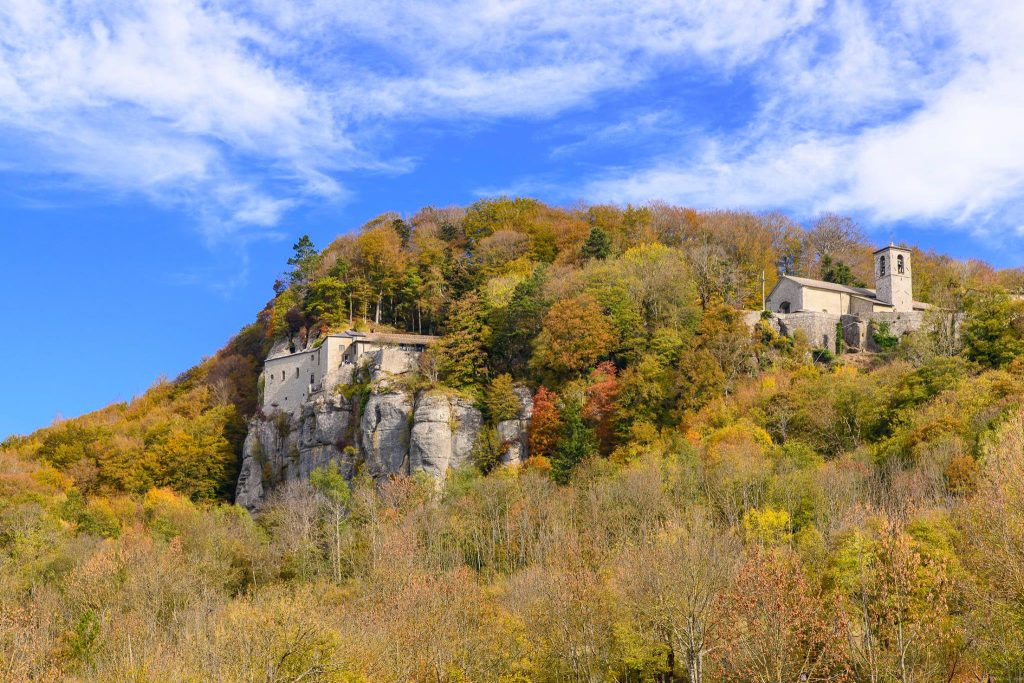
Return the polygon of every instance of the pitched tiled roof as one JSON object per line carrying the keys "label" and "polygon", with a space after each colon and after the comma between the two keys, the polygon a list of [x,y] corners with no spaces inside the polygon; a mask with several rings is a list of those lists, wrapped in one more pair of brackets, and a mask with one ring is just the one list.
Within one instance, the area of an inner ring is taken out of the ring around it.
{"label": "pitched tiled roof", "polygon": [[876,290],[867,288],[855,287],[820,280],[798,277],[790,275],[785,275],[784,277],[789,279],[802,285],[824,290],[841,292],[873,299],[877,299]]}

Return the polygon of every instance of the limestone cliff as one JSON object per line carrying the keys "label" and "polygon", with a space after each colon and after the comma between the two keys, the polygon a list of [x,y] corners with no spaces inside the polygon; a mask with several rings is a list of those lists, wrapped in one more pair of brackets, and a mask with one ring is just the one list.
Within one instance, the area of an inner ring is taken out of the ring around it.
{"label": "limestone cliff", "polygon": [[[480,411],[468,398],[441,390],[421,391],[413,394],[400,388],[394,373],[382,371],[379,357],[367,368],[370,381],[364,392],[322,392],[302,403],[299,410],[260,413],[250,421],[236,493],[236,502],[250,510],[260,509],[272,491],[286,482],[306,479],[315,468],[336,461],[344,475],[351,478],[360,467],[376,479],[424,471],[441,483],[450,469],[467,466],[484,421]],[[495,425],[505,448],[504,462],[512,465],[527,458],[527,430],[532,411],[532,394],[527,388],[515,389],[521,406],[518,417]],[[392,361],[388,366],[401,369],[400,374],[412,369]]]}

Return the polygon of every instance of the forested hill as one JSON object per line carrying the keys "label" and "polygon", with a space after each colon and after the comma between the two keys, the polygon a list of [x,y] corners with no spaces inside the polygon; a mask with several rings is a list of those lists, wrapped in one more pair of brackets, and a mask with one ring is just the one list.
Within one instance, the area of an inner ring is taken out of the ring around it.
{"label": "forested hill", "polygon": [[[447,335],[432,370],[441,383],[482,396],[491,381],[504,374],[555,391],[583,381],[593,372],[615,372],[638,392],[634,406],[619,405],[614,436],[604,433],[602,450],[625,445],[635,422],[661,429],[675,426],[710,400],[728,395],[745,378],[799,360],[784,340],[749,340],[730,311],[761,307],[762,279],[769,290],[781,272],[855,285],[872,284],[872,246],[852,220],[828,213],[807,228],[778,213],[762,215],[729,211],[701,211],[659,204],[637,207],[594,206],[563,210],[524,198],[479,201],[468,208],[426,208],[409,217],[386,213],[341,236],[320,252],[306,237],[298,241],[265,309],[218,353],[171,382],[160,382],[142,396],[4,443],[4,448],[48,463],[69,474],[83,492],[143,492],[155,486],[167,486],[196,500],[230,499],[247,418],[257,409],[259,369],[272,341],[285,336],[305,340],[332,330],[375,327]],[[971,299],[1024,290],[1023,270],[1003,270],[914,249],[916,299],[961,311]],[[986,359],[991,364],[1004,365],[1003,357]]]}
{"label": "forested hill", "polygon": [[[920,331],[882,342],[883,354],[839,354],[740,320],[783,272],[852,285],[872,284],[872,245],[851,220],[830,214],[804,227],[782,215],[693,210],[669,206],[553,208],[521,197],[377,218],[322,248],[299,238],[268,304],[226,347],[173,381],[157,383],[144,395],[0,444],[0,680],[607,681],[931,681],[1020,680],[1024,672],[1024,270],[1002,270],[913,248],[915,299],[933,304]],[[452,472],[441,488],[416,476],[374,482],[361,471],[349,482],[330,466],[281,488],[256,518],[230,503],[247,421],[259,408],[261,363],[275,340],[308,345],[327,332],[352,328],[437,333],[415,380],[418,389],[456,392],[494,419],[508,412],[514,383],[534,389],[528,461],[520,468],[501,468],[485,457]]]}

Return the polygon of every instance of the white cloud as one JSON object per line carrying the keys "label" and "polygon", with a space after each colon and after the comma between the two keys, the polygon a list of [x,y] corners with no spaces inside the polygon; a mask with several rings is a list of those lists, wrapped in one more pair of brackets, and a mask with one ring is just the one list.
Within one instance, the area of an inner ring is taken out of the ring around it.
{"label": "white cloud", "polygon": [[[48,170],[73,175],[81,182],[192,207],[210,237],[243,229],[269,230],[300,202],[344,199],[345,172],[407,172],[414,162],[385,151],[394,130],[424,120],[452,122],[510,117],[549,118],[669,73],[727,84],[738,78],[753,92],[739,128],[727,133],[698,130],[688,111],[664,111],[664,105],[636,102],[636,110],[583,130],[580,143],[558,143],[551,156],[562,161],[591,146],[658,140],[662,152],[637,168],[605,168],[581,186],[591,199],[630,201],[661,198],[695,204],[867,211],[885,219],[913,218],[974,219],[1020,198],[1024,72],[1018,46],[1024,42],[1024,6],[1012,1],[977,3],[910,0],[889,8],[854,0],[754,0],[621,2],[617,0],[380,0],[374,3],[165,0],[137,3],[116,0],[0,0],[0,130],[9,140],[0,150],[0,161],[34,173]],[[513,179],[509,186],[551,186],[550,172],[540,183]]]}
{"label": "white cloud", "polygon": [[[825,209],[867,213],[877,220],[950,221],[972,231],[1012,233],[1020,217],[1006,214],[1005,207],[1018,204],[1024,192],[1024,88],[1024,6],[1014,2],[955,5],[940,9],[936,4],[905,5],[900,12],[871,16],[868,10],[852,3],[838,2],[816,32],[785,43],[760,69],[759,78],[765,93],[747,128],[739,134],[706,136],[697,150],[666,154],[640,169],[614,169],[601,173],[586,185],[586,196],[636,202],[656,198],[693,204],[752,208],[789,207],[811,213]],[[821,40],[834,40],[832,49],[821,49]]]}
{"label": "white cloud", "polygon": [[457,0],[435,2],[303,3],[164,0],[138,3],[109,0],[0,0],[0,131],[17,140],[15,162],[26,170],[71,173],[83,182],[192,207],[211,238],[248,226],[269,227],[300,200],[344,197],[337,173],[356,169],[397,172],[409,169],[410,161],[383,156],[376,146],[395,126],[423,118],[549,117],[592,100],[597,93],[629,87],[665,69],[708,61],[727,69],[756,60],[772,42],[811,21],[821,0],[696,2],[667,0],[628,5],[614,0]]}
{"label": "white cloud", "polygon": [[[258,46],[266,37],[245,20],[183,0],[158,0],[139,7],[114,3],[62,5],[22,0],[8,4],[0,28],[0,127],[23,139],[19,163],[75,174],[87,182],[120,190],[142,192],[160,201],[184,202],[212,218],[204,223],[212,237],[245,225],[266,225],[275,222],[292,201],[267,195],[293,192],[296,185],[325,198],[339,194],[341,188],[322,171],[339,165],[353,146],[334,121],[322,95],[273,65]],[[238,183],[240,160],[273,169],[257,182]]]}

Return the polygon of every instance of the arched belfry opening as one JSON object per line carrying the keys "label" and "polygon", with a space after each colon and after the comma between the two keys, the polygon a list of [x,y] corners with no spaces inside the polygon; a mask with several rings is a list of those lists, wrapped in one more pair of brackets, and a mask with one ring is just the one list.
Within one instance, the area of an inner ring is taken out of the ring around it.
{"label": "arched belfry opening", "polygon": [[905,274],[905,260],[903,255],[897,255],[897,273],[901,275]]}
{"label": "arched belfry opening", "polygon": [[879,275],[884,276],[886,272],[886,259],[883,254],[879,259]]}

